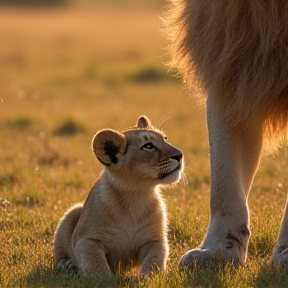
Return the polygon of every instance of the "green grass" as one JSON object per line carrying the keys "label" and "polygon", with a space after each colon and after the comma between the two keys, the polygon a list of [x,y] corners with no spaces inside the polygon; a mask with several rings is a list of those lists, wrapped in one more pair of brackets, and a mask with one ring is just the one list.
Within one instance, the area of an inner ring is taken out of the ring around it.
{"label": "green grass", "polygon": [[81,133],[85,131],[85,129],[82,125],[72,118],[68,118],[64,120],[63,120],[54,131],[54,134],[60,136],[72,136],[78,133]]}
{"label": "green grass", "polygon": [[124,279],[118,276],[111,287],[242,287],[288,287],[288,275],[286,269],[270,266],[270,258],[277,235],[286,199],[288,183],[287,160],[283,153],[273,157],[263,156],[259,170],[256,176],[249,201],[251,212],[251,226],[252,234],[249,246],[249,254],[246,266],[238,269],[228,265],[223,269],[212,268],[204,271],[198,267],[188,274],[178,271],[178,261],[185,252],[200,245],[209,223],[209,154],[205,118],[203,111],[185,90],[179,80],[171,80],[163,66],[164,42],[159,33],[161,22],[158,18],[160,12],[153,10],[126,11],[103,8],[103,10],[0,10],[1,53],[0,78],[1,94],[0,113],[0,287],[75,287],[79,288],[101,286],[92,284],[91,279],[64,274],[55,274],[52,265],[53,234],[62,215],[73,204],[84,200],[102,168],[90,149],[92,137],[99,129],[108,128],[119,130],[134,125],[139,115],[146,114],[156,125],[164,117],[171,117],[161,125],[172,143],[184,151],[189,185],[163,189],[170,221],[169,230],[170,256],[166,271],[140,282],[134,279]]}
{"label": "green grass", "polygon": [[142,68],[135,72],[128,75],[127,76],[127,80],[137,83],[142,84],[149,83],[153,83],[162,81],[177,80],[171,76],[166,70],[161,67],[162,69],[158,67],[151,66],[147,66]]}

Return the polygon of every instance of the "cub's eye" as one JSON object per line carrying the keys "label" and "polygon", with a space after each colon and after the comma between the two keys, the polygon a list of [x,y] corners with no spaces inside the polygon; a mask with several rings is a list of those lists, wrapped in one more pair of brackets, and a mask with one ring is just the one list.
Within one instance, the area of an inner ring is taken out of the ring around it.
{"label": "cub's eye", "polygon": [[150,142],[148,143],[147,143],[140,148],[147,151],[151,151],[157,149],[153,144],[154,143]]}

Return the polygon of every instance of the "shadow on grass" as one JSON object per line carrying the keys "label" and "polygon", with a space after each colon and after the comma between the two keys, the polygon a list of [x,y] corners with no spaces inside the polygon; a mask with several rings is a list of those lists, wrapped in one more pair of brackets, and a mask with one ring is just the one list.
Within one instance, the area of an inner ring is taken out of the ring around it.
{"label": "shadow on grass", "polygon": [[285,268],[278,265],[265,264],[263,265],[262,265],[260,270],[256,278],[254,287],[258,288],[262,288],[266,287],[271,288],[287,288],[288,286],[288,269],[286,266]]}
{"label": "shadow on grass", "polygon": [[238,270],[232,263],[220,264],[210,265],[206,267],[198,266],[196,262],[193,267],[186,268],[180,272],[182,281],[182,287],[210,287],[217,288],[230,287],[230,284],[235,280],[233,280]]}
{"label": "shadow on grass", "polygon": [[68,287],[72,288],[113,287],[166,287],[162,285],[165,283],[170,287],[186,287],[209,288],[222,288],[237,287],[246,288],[250,287],[259,288],[288,288],[288,270],[278,266],[263,265],[258,274],[254,275],[255,271],[251,271],[250,277],[247,274],[247,267],[237,268],[230,264],[226,264],[225,267],[215,266],[206,267],[206,268],[194,266],[193,269],[179,271],[176,275],[169,279],[149,279],[147,283],[144,281],[135,280],[135,278],[122,278],[117,276],[114,280],[109,282],[93,277],[86,277],[78,275],[66,273],[56,273],[51,269],[38,269],[34,271],[25,278],[18,279],[4,287],[39,288],[52,288]]}
{"label": "shadow on grass", "polygon": [[101,280],[94,277],[84,277],[76,274],[68,273],[57,273],[53,270],[44,270],[39,268],[31,273],[26,279],[26,283],[22,283],[21,287],[38,288],[40,287],[45,288],[64,287],[75,288],[86,287],[84,288],[97,287],[119,287],[113,284],[109,286],[110,283]]}
{"label": "shadow on grass", "polygon": [[27,287],[32,288],[54,288],[58,287],[81,288],[90,288],[119,287],[140,287],[139,282],[135,277],[125,277],[117,276],[111,281],[101,279],[94,276],[93,277],[83,276],[76,274],[66,272],[56,273],[53,269],[49,269],[44,270],[39,268],[28,275],[28,277],[17,286],[10,286],[13,287],[19,287],[23,288]]}
{"label": "shadow on grass", "polygon": [[246,288],[250,287],[257,288],[288,288],[288,268],[267,264],[262,264],[258,273],[251,267],[240,267],[236,268],[231,264],[227,263],[224,267],[218,266],[212,266],[204,268],[195,266],[191,269],[187,271],[182,271],[182,286],[185,287],[222,288],[237,287]]}

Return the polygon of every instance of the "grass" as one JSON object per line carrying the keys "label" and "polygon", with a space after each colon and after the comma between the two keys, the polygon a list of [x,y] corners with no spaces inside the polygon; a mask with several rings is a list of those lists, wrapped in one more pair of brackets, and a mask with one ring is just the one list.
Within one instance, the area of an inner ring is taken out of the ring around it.
{"label": "grass", "polygon": [[53,235],[59,220],[67,208],[76,202],[83,201],[102,168],[90,149],[92,136],[101,128],[112,128],[118,130],[134,125],[139,115],[146,114],[156,125],[163,117],[171,116],[162,126],[168,135],[170,142],[184,150],[189,185],[168,188],[163,191],[170,219],[169,230],[170,256],[166,271],[143,281],[118,277],[112,287],[262,287],[288,287],[287,270],[270,266],[270,258],[277,235],[286,199],[288,183],[287,160],[283,153],[273,157],[263,156],[249,199],[252,235],[249,246],[247,266],[237,269],[228,265],[223,269],[210,269],[205,271],[197,267],[190,273],[179,272],[177,267],[180,257],[189,249],[199,246],[205,234],[209,221],[209,156],[205,116],[178,80],[170,81],[163,64],[164,42],[159,33],[161,25],[159,10],[114,10],[106,7],[96,10],[18,10],[0,9],[1,23],[0,112],[0,287],[98,287],[101,283],[91,285],[91,279],[62,274],[55,274],[52,265]]}
{"label": "grass", "polygon": [[133,82],[141,84],[142,83],[151,83],[170,80],[175,80],[168,72],[164,70],[157,67],[149,66],[141,68],[140,67],[139,71],[132,73],[127,76],[127,80],[129,80]]}
{"label": "grass", "polygon": [[68,119],[64,119],[55,130],[54,133],[55,135],[64,136],[72,136],[78,133],[84,132],[85,130],[86,129],[82,125],[72,118],[66,118]]}
{"label": "grass", "polygon": [[21,130],[27,128],[31,125],[31,120],[27,117],[16,117],[18,118],[8,120],[8,121],[7,125],[11,128],[17,129]]}

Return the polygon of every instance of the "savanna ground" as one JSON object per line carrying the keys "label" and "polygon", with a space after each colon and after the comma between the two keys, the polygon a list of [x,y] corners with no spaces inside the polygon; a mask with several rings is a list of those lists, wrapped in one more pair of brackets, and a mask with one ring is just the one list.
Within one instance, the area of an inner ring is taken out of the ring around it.
{"label": "savanna ground", "polygon": [[170,255],[167,271],[140,282],[134,279],[124,280],[117,276],[113,287],[288,287],[288,275],[284,269],[270,266],[270,257],[277,235],[286,199],[288,183],[287,168],[287,158],[284,151],[274,156],[264,156],[253,186],[250,198],[252,236],[249,246],[249,255],[246,267],[236,269],[228,265],[223,269],[209,269],[205,271],[197,267],[188,275],[178,271],[177,264],[182,254],[189,249],[200,245],[209,222],[209,153],[204,113],[197,107],[195,102],[183,87],[181,81],[168,75],[166,69],[162,63],[165,59],[165,42],[159,31],[162,26],[160,7],[136,7],[129,9],[110,9],[103,7],[95,9],[23,10],[4,8],[0,10],[1,59],[0,68],[0,246],[0,287],[94,287],[88,278],[54,273],[52,265],[53,234],[60,218],[68,207],[77,202],[83,201],[102,168],[92,153],[90,146],[93,135],[100,129],[108,127],[119,130],[134,125],[138,116],[145,114],[156,124],[164,117],[170,117],[162,126],[172,143],[181,148],[185,154],[188,185],[163,190],[169,214],[170,223],[169,227]]}

